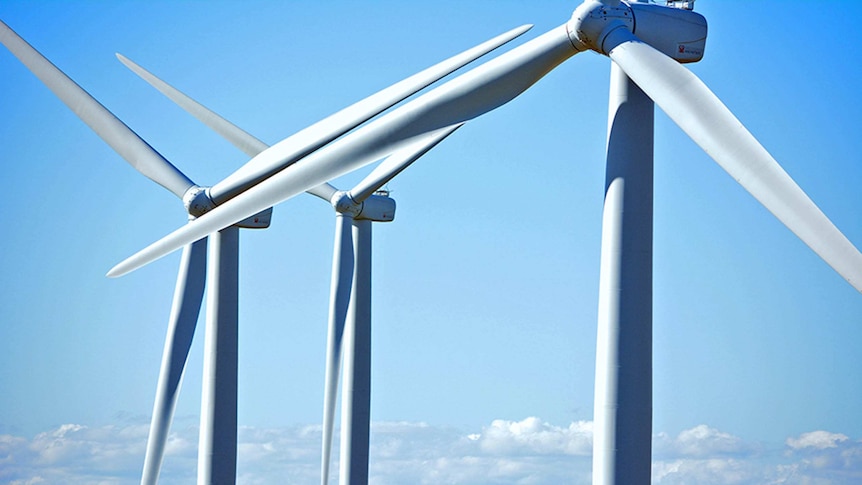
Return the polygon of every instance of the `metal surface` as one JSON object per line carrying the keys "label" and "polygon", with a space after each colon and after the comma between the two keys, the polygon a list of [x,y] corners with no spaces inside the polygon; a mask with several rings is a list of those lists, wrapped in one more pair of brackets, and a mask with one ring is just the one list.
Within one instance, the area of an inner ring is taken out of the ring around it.
{"label": "metal surface", "polygon": [[185,365],[194,334],[201,307],[206,277],[207,240],[203,239],[185,247],[182,256],[165,343],[153,410],[141,482],[144,485],[151,485],[157,483],[166,443],[180,387]]}
{"label": "metal surface", "polygon": [[352,229],[355,264],[348,317],[344,330],[344,353],[343,357],[344,377],[342,396],[340,484],[345,485],[363,485],[368,483],[370,424],[371,378],[371,324],[372,220],[354,220]]}
{"label": "metal surface", "polygon": [[594,406],[593,483],[597,485],[624,484],[649,484],[651,471],[652,377],[652,259],[653,209],[653,103],[617,66],[613,64],[610,90],[605,201],[603,210]]}
{"label": "metal surface", "polygon": [[238,353],[238,270],[239,228],[230,227],[210,236],[210,252],[208,264],[207,318],[204,351],[203,381],[198,454],[198,484],[233,484],[236,480]]}
{"label": "metal surface", "polygon": [[352,233],[353,219],[352,215],[338,212],[336,216],[335,241],[333,255],[329,318],[326,353],[323,422],[322,456],[321,461],[321,484],[328,483],[329,468],[339,374],[342,361],[343,341],[349,306],[351,302],[355,264]]}

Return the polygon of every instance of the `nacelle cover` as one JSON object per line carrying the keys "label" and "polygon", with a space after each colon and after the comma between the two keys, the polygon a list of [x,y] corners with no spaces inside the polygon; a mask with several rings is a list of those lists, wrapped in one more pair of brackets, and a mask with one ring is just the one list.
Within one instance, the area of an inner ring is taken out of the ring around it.
{"label": "nacelle cover", "polygon": [[666,55],[681,63],[688,63],[700,61],[704,54],[707,32],[707,26],[706,19],[701,15],[690,10],[662,6],[654,4],[633,2],[629,4],[634,14],[634,26],[633,33],[645,42]]}
{"label": "nacelle cover", "polygon": [[269,227],[271,222],[273,208],[270,207],[237,223],[236,226],[241,228],[252,229],[264,229]]}
{"label": "nacelle cover", "polygon": [[363,219],[378,222],[390,222],[394,220],[396,205],[395,200],[387,196],[377,195],[372,195],[363,201],[361,212],[354,218],[358,220]]}

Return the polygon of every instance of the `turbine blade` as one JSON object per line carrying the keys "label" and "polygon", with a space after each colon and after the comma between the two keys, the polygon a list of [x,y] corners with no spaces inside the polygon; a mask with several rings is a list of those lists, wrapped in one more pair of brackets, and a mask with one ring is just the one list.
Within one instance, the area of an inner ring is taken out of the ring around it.
{"label": "turbine blade", "polygon": [[[128,68],[183,109],[192,115],[243,152],[252,157],[267,149],[268,145],[182,92],[167,83],[124,56],[117,52],[116,57]],[[328,202],[332,196],[337,190],[328,183],[324,183],[319,186],[310,188],[308,192]]]}
{"label": "turbine blade", "polygon": [[210,195],[217,204],[224,202],[309,154],[405,99],[465,65],[523,34],[530,29],[532,25],[524,25],[493,38],[409,77],[378,92],[290,136],[276,145],[282,154],[277,160],[261,159],[254,159],[223,180],[215,184],[210,190]]}
{"label": "turbine blade", "polygon": [[201,306],[206,277],[207,239],[202,239],[184,248],[179,271],[163,354],[152,417],[141,483],[145,485],[156,485],[158,478],[167,439],[186,361],[192,341]]}
{"label": "turbine blade", "polygon": [[0,41],[38,78],[83,121],[117,153],[142,174],[169,190],[180,198],[194,183],[150,146],[133,131],[83,89],[19,36],[0,20]]}
{"label": "turbine blade", "polygon": [[[436,131],[447,130],[452,125],[472,119],[507,103],[527,89],[562,62],[578,52],[569,39],[566,25],[562,25],[525,44],[442,85],[324,147],[230,200],[130,257],[109,271],[108,277],[120,276],[159,258],[190,242],[201,238],[315,186],[382,158]],[[286,159],[280,142],[261,153],[252,162],[274,167]]]}
{"label": "turbine blade", "polygon": [[353,217],[343,214],[337,214],[332,272],[329,319],[326,354],[323,420],[323,431],[321,473],[321,483],[325,485],[328,483],[337,390],[342,357],[342,349],[345,325],[352,289],[354,266],[354,255],[352,235]]}
{"label": "turbine blade", "polygon": [[463,122],[441,130],[424,137],[394,153],[385,159],[366,177],[350,190],[349,195],[355,202],[360,203],[366,199],[414,162],[463,125]]}
{"label": "turbine blade", "polygon": [[712,158],[753,196],[854,287],[862,293],[862,254],[834,225],[729,110],[701,80],[679,64],[642,41],[625,29],[620,28],[610,34],[606,44],[617,46],[609,50],[609,55],[643,91]]}
{"label": "turbine blade", "polygon": [[116,53],[116,57],[128,68],[175,103],[252,158],[266,149],[268,145],[201,104],[182,92],[162,80],[121,54]]}

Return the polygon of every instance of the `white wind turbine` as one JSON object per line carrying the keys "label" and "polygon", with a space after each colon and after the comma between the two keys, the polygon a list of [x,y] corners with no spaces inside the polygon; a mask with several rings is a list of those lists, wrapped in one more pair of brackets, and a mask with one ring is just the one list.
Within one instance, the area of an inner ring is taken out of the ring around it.
{"label": "white wind turbine", "polygon": [[[236,469],[238,320],[238,228],[268,228],[272,208],[267,208],[212,234],[208,265],[205,238],[185,246],[181,262],[162,360],[141,483],[153,483],[157,481],[181,380],[201,305],[205,283],[209,277],[206,339],[197,480],[201,483],[235,479]],[[132,166],[182,199],[191,221],[283,167],[277,164],[264,167],[244,167],[213,187],[198,187],[97,101],[1,21],[0,41],[80,118]],[[352,105],[280,142],[281,154],[299,159],[430,84],[526,32],[531,27],[522,25],[435,65]],[[335,195],[347,195],[361,208],[357,222],[363,221],[361,207],[374,191],[454,130],[457,126],[420,137],[395,153],[381,166],[389,175],[379,170],[349,193],[339,193],[325,181],[308,189],[309,193],[328,201]],[[235,142],[239,148],[253,156],[265,151],[268,146],[210,112],[205,122]],[[372,204],[368,206],[385,210],[389,205]],[[362,239],[370,240],[370,232],[364,230]],[[370,308],[370,299],[359,304]],[[349,213],[354,208],[343,206]]]}
{"label": "white wind turbine", "polygon": [[[342,397],[341,480],[347,483],[367,482],[369,449],[371,364],[371,222],[389,222],[394,220],[396,204],[387,194],[377,194],[384,185],[461,126],[457,124],[430,134],[392,154],[349,191],[339,191],[328,184],[312,192],[331,204],[336,212],[336,217],[325,371],[321,471],[321,483],[328,483],[335,409],[340,367],[344,370]],[[163,94],[239,148],[255,154],[267,147],[256,138],[122,55],[118,54],[120,61]],[[526,31],[521,27],[514,32]]]}
{"label": "white wind turbine", "polygon": [[[239,227],[264,228],[269,226],[271,208],[263,211],[212,234],[209,259],[207,255],[207,240],[203,239],[185,246],[180,264],[158,382],[142,483],[153,483],[157,480],[170,422],[201,305],[206,281],[210,281],[207,305],[207,316],[199,462],[201,473],[211,477],[235,474],[236,436],[236,420],[238,285],[238,231]],[[141,173],[167,189],[181,199],[191,220],[215,206],[214,198],[208,189],[195,184],[103,106],[7,26],[0,21],[0,41],[83,121],[123,158]]]}
{"label": "white wind turbine", "polygon": [[[652,179],[653,101],[726,171],[856,289],[862,292],[862,256],[720,101],[699,79],[678,64],[701,59],[706,39],[706,20],[686,8],[662,7],[654,4],[591,0],[580,5],[569,22],[424,95],[315,152],[199,219],[195,224],[181,228],[117,266],[110,274],[118,276],[236,221],[297,194],[307,188],[375,160],[409,143],[416,137],[476,117],[509,101],[567,58],[590,49],[613,59],[602,250],[595,404],[594,483],[647,483],[650,477],[652,294]],[[251,164],[283,164],[286,159],[277,145]],[[691,2],[675,2],[677,7],[689,7]]]}
{"label": "white wind turbine", "polygon": [[335,405],[339,376],[339,367],[343,366],[340,479],[342,483],[359,484],[368,482],[371,369],[371,222],[389,222],[394,219],[395,203],[388,195],[374,195],[381,187],[461,126],[457,124],[442,129],[403,148],[389,157],[349,191],[340,191],[333,196],[332,204],[336,212],[336,220],[326,357],[321,468],[321,484],[328,484]]}

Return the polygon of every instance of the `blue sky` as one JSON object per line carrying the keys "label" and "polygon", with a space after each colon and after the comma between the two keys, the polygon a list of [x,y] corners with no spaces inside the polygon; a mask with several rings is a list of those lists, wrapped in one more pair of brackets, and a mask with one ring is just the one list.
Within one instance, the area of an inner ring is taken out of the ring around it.
{"label": "blue sky", "polygon": [[[395,223],[374,226],[373,440],[377,482],[558,483],[562,466],[576,483],[588,477],[609,60],[584,52],[569,60],[515,101],[464,127],[389,184],[398,207]],[[862,475],[862,351],[862,296],[752,199],[657,109],[654,260],[654,482],[706,483],[704,462],[737,467],[712,477],[715,483],[768,482],[789,471],[851,484]],[[133,171],[5,50],[0,50],[0,161],[0,222],[5,227],[0,262],[0,451],[13,459],[0,481],[94,476],[132,483],[139,472],[179,254],[113,281],[103,276],[111,266],[185,222],[175,197]],[[116,61],[114,52],[123,53],[270,144],[395,81],[517,25],[535,23],[529,39],[566,21],[576,2],[297,3],[11,2],[0,4],[0,17],[199,184],[213,184],[247,160],[242,154],[163,98]],[[859,2],[845,3],[836,11],[800,1],[722,2],[699,0],[695,6],[710,22],[706,58],[690,68],[708,84],[857,247],[862,245],[862,118]],[[276,207],[272,228],[241,235],[240,375],[241,471],[248,482],[291,474],[299,483],[315,481],[321,411],[326,313],[334,217],[329,206],[304,195]],[[203,335],[199,326],[178,405],[174,453],[165,458],[166,478],[180,482],[194,471]],[[494,478],[472,472],[509,460],[515,473]],[[113,471],[98,463],[108,448],[121,457]],[[260,458],[269,435],[280,458]],[[361,173],[336,182],[343,189],[358,181]],[[439,474],[416,477],[415,464]]]}

